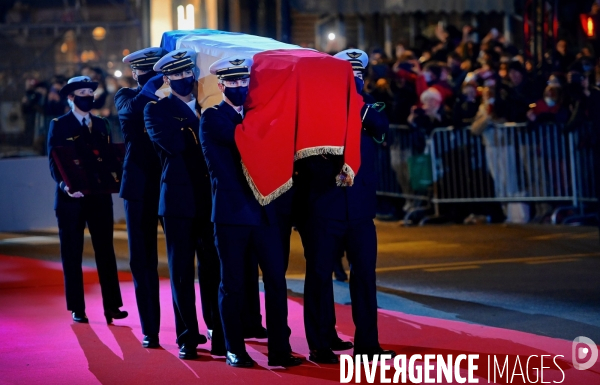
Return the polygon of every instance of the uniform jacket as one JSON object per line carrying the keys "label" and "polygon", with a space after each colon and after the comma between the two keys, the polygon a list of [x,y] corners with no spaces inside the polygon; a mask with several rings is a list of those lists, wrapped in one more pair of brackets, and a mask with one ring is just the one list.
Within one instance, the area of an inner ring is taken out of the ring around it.
{"label": "uniform jacket", "polygon": [[[71,110],[70,112],[58,118],[53,119],[50,123],[48,135],[48,148],[50,171],[53,178],[57,183],[54,209],[58,209],[66,207],[70,204],[78,204],[82,198],[73,198],[69,197],[64,188],[66,187],[57,165],[52,156],[52,152],[56,147],[63,146],[89,146],[88,150],[96,150],[101,153],[105,151],[107,146],[111,141],[111,136],[106,122],[101,118],[90,114],[92,125],[91,134],[88,128],[84,128],[77,119]],[[108,199],[112,199],[110,194],[105,194]]]}
{"label": "uniform jacket", "polygon": [[200,139],[210,174],[211,180],[213,204],[212,211],[212,221],[219,224],[258,225],[266,220],[270,223],[275,223],[274,205],[261,206],[255,198],[247,182],[242,170],[241,157],[236,145],[234,135],[237,124],[242,123],[242,117],[235,109],[225,102],[221,102],[219,105],[206,109],[202,115],[200,127]]}
{"label": "uniform jacket", "polygon": [[126,153],[123,168],[123,173],[120,193],[120,197],[129,200],[140,201],[150,194],[157,196],[161,172],[161,165],[156,151],[145,128],[144,121],[144,108],[152,99],[140,93],[141,87],[136,89],[126,88],[120,89],[114,97],[126,146]]}
{"label": "uniform jacket", "polygon": [[197,113],[192,112],[188,105],[172,94],[156,102],[149,102],[144,109],[144,119],[147,131],[151,140],[155,145],[162,167],[160,186],[159,215],[176,217],[189,218],[207,215],[210,210],[210,183],[206,165],[198,139],[199,118]]}
{"label": "uniform jacket", "polygon": [[376,213],[376,185],[377,181],[376,168],[376,140],[381,142],[388,129],[389,123],[384,112],[378,112],[371,108],[367,108],[367,104],[375,102],[367,95],[362,95],[365,105],[361,111],[363,119],[363,125],[361,139],[361,166],[356,176],[352,187],[337,187],[335,178],[342,168],[342,159],[338,156],[312,156],[296,162],[296,170],[297,174],[294,182],[296,186],[294,209],[296,219],[300,221],[310,216],[338,220],[353,220],[369,218],[374,218]]}

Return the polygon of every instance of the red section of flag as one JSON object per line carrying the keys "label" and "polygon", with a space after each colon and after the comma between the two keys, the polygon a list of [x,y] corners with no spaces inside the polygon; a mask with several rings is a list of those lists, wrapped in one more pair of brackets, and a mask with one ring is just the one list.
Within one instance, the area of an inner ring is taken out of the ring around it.
{"label": "red section of flag", "polygon": [[351,175],[356,174],[360,166],[360,140],[362,99],[355,89],[353,72],[350,63],[313,50],[275,50],[255,54],[245,118],[236,131],[236,142],[241,155],[247,177],[255,195],[261,204],[267,204],[291,187],[294,159],[321,154],[344,154],[345,171]]}

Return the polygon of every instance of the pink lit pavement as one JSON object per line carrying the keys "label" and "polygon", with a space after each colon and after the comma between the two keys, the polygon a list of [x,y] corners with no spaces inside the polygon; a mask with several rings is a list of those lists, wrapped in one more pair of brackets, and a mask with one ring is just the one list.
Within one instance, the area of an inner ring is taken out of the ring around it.
{"label": "pink lit pavement", "polygon": [[[176,346],[169,280],[161,280],[161,349],[145,349],[141,347],[141,332],[136,308],[133,283],[129,274],[120,272],[121,286],[125,310],[129,311],[129,318],[105,325],[97,275],[94,269],[84,268],[88,324],[73,324],[65,307],[61,264],[19,257],[0,256],[0,384],[268,384],[331,384],[340,382],[340,367],[336,365],[320,365],[307,361],[301,366],[288,369],[267,366],[267,350],[265,341],[247,340],[247,349],[257,364],[253,369],[236,369],[225,365],[224,358],[209,356],[210,343],[199,346],[199,360],[183,361],[177,358],[178,350]],[[534,355],[564,356],[556,359],[561,371],[554,365],[551,358],[544,362],[544,382],[560,382],[564,378],[563,384],[600,385],[600,361],[586,371],[575,370],[572,361],[572,342],[533,334],[454,321],[381,310],[379,314],[380,340],[384,348],[393,349],[400,354],[440,354],[444,355],[479,354],[478,368],[474,373],[480,384],[487,384],[487,357],[495,355],[500,363],[508,356],[510,373],[518,356],[524,371],[527,358]],[[308,357],[308,349],[304,335],[301,297],[290,297],[288,302],[292,349],[296,355]],[[336,305],[338,331],[343,338],[352,338],[353,331],[350,305]],[[511,382],[515,384],[528,383],[518,375]],[[497,384],[508,384],[511,379],[497,377]],[[530,367],[528,373],[533,382],[537,371]],[[468,368],[461,365],[461,374],[466,377]],[[201,332],[207,331],[200,320]],[[375,383],[380,383],[378,373]],[[362,383],[366,383],[363,373]]]}

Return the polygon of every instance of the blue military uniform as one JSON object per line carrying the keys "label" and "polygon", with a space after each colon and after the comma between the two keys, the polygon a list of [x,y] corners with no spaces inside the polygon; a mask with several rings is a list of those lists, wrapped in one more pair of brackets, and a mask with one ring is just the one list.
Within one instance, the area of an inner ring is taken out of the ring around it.
{"label": "blue military uniform", "polygon": [[[228,103],[224,101],[218,105],[205,110],[201,118],[200,139],[211,177],[213,205],[212,210],[212,219],[215,230],[215,240],[221,264],[221,282],[219,294],[219,301],[228,354],[226,363],[238,367],[235,357],[245,357],[243,366],[250,366],[252,362],[247,355],[244,342],[242,313],[244,304],[245,276],[244,262],[251,252],[255,255],[262,270],[266,296],[266,319],[268,334],[269,363],[277,365],[297,365],[296,359],[290,356],[291,348],[289,341],[290,331],[287,324],[287,297],[284,264],[284,260],[274,205],[261,206],[255,198],[243,173],[240,154],[237,148],[234,137],[236,126],[242,122],[242,115]],[[234,60],[227,58],[212,64],[210,71],[223,79],[230,73],[234,79],[249,75],[252,60],[245,58]]]}
{"label": "blue military uniform", "polygon": [[[147,83],[138,76],[138,88],[121,88],[114,97],[125,142],[126,150],[120,194],[124,201],[127,226],[130,261],[142,331],[145,336],[156,339],[156,346],[158,346],[158,336],[160,328],[160,312],[157,239],[158,205],[160,186],[161,165],[158,156],[146,131],[144,123],[144,108],[148,102],[158,100],[156,96],[141,92],[143,84]],[[152,70],[153,66],[166,52],[160,48],[152,47],[132,53],[124,58],[123,62],[130,64],[133,69],[148,71],[146,78],[156,74]]]}
{"label": "blue military uniform", "polygon": [[[79,154],[86,157],[102,156],[108,149],[111,138],[106,122],[101,118],[88,114],[86,124],[82,125],[72,111],[50,122],[48,137],[48,150],[51,175],[56,182],[55,202],[54,207],[58,223],[67,305],[67,309],[75,313],[79,313],[83,316],[76,322],[86,322],[83,279],[83,275],[81,267],[84,242],[84,229],[87,224],[91,236],[100,283],[105,312],[116,311],[122,306],[122,301],[118,279],[116,261],[113,245],[113,215],[112,198],[110,194],[91,194],[78,198],[70,197],[67,193],[66,186],[52,155],[56,147],[75,147]],[[62,89],[73,90],[77,82],[72,82]],[[107,321],[113,320],[107,314]]]}
{"label": "blue military uniform", "polygon": [[[335,338],[335,318],[331,272],[335,260],[345,249],[350,265],[350,290],[353,318],[356,328],[354,341],[355,351],[369,351],[379,349],[377,325],[377,308],[375,270],[377,250],[376,230],[373,222],[376,212],[376,140],[381,141],[388,129],[388,121],[384,114],[371,107],[369,97],[363,94],[364,105],[361,111],[363,126],[361,141],[361,166],[352,187],[337,187],[336,176],[341,170],[344,160],[337,156],[311,157],[296,162],[296,190],[294,206],[297,224],[303,243],[307,265],[304,298],[304,312],[306,336],[311,351],[321,351],[331,349],[332,342]],[[364,69],[365,61],[360,68]]]}
{"label": "blue military uniform", "polygon": [[[205,338],[199,334],[195,303],[194,274],[194,254],[198,252],[199,274],[204,316],[210,318],[206,325],[213,328],[212,337],[212,349],[214,354],[224,355],[224,340],[218,308],[218,258],[215,248],[210,216],[211,210],[211,196],[209,175],[199,142],[199,113],[172,93],[169,97],[148,104],[144,111],[145,122],[148,133],[158,152],[162,167],[158,214],[163,217],[173,295],[176,324],[177,342],[183,349],[192,347],[194,354],[196,344],[207,342]],[[164,68],[175,62],[171,57],[177,56],[176,60],[179,64],[176,70],[193,68],[191,61],[186,63],[179,52],[174,51],[161,59],[154,68],[169,74]],[[189,358],[189,355],[183,354],[181,350],[180,358]]]}

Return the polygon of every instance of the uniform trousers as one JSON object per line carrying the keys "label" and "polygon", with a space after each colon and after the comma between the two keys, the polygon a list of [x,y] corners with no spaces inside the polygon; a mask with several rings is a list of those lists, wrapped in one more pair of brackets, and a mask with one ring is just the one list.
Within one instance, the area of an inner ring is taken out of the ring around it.
{"label": "uniform trousers", "polygon": [[348,220],[344,221],[313,217],[302,221],[298,227],[305,252],[306,264],[306,275],[304,291],[304,317],[306,337],[310,350],[331,348],[331,342],[335,337],[335,318],[332,276],[333,266],[336,260],[345,249],[350,266],[350,293],[352,304],[352,314],[355,328],[354,349],[365,349],[378,347],[376,283],[375,275],[377,248],[376,230],[372,219]]}
{"label": "uniform trousers", "polygon": [[254,254],[263,273],[263,280],[265,288],[266,320],[268,335],[268,343],[269,355],[276,354],[285,354],[291,352],[289,341],[290,332],[287,326],[287,289],[284,268],[284,260],[280,243],[278,226],[259,225],[255,226],[245,225],[237,225],[215,224],[215,240],[221,264],[221,281],[219,295],[219,302],[227,350],[238,355],[246,351],[243,336],[243,323],[242,312],[244,307],[246,283],[245,262],[250,252]]}
{"label": "uniform trousers", "polygon": [[116,309],[122,306],[122,301],[117,272],[116,259],[113,246],[113,216],[112,197],[106,193],[97,195],[89,195],[82,198],[69,198],[60,202],[55,211],[59,228],[60,248],[64,276],[67,310],[81,312],[85,311],[84,291],[82,265],[82,258],[84,243],[84,230],[87,223],[91,237],[100,283],[104,309]]}
{"label": "uniform trousers", "polygon": [[133,278],[138,309],[143,335],[158,335],[160,328],[160,312],[159,287],[157,237],[158,209],[158,200],[133,201],[125,199],[124,204],[126,217],[130,258],[130,266]]}

